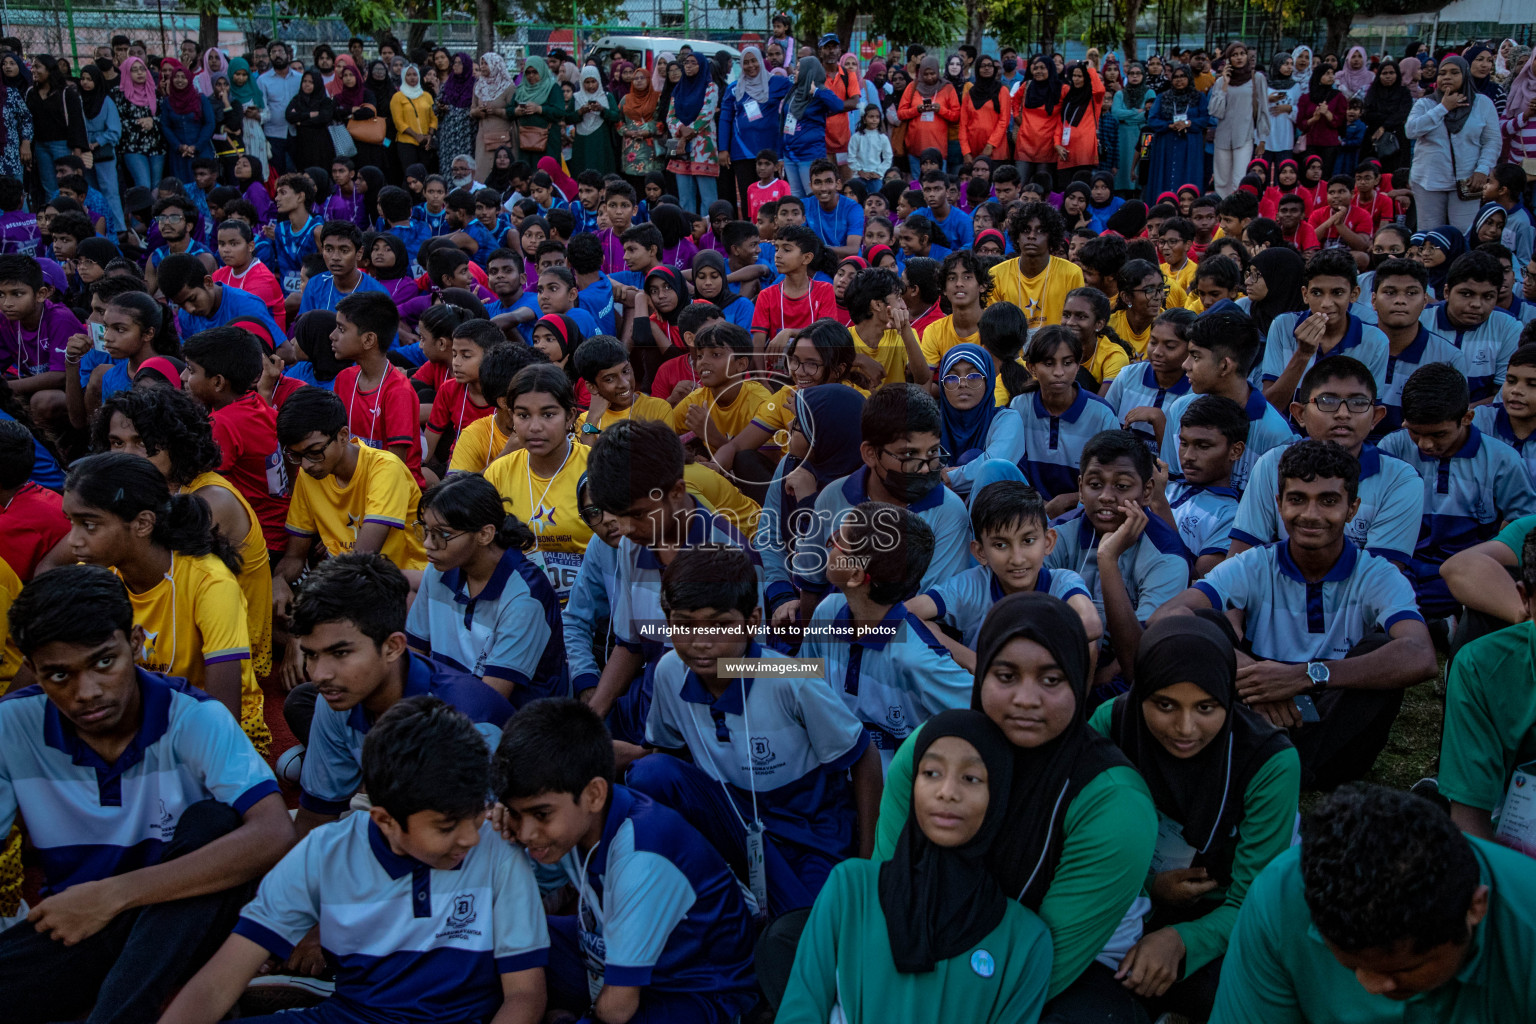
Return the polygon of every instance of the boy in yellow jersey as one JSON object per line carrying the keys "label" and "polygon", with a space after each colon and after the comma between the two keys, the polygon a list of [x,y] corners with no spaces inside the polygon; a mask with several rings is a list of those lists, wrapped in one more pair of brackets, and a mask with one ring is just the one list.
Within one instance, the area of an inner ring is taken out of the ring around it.
{"label": "boy in yellow jersey", "polygon": [[1152,324],[1162,310],[1167,288],[1162,272],[1157,266],[1145,260],[1133,259],[1124,265],[1117,276],[1122,307],[1114,312],[1109,321],[1109,326],[1122,339],[1131,345],[1140,359],[1144,359],[1150,338]]}
{"label": "boy in yellow jersey", "polygon": [[656,420],[671,422],[674,409],[665,399],[643,394],[637,389],[634,371],[627,351],[618,339],[610,335],[597,335],[583,341],[573,355],[574,367],[578,375],[587,382],[591,398],[588,411],[581,418],[579,439],[589,447],[608,426],[626,419]]}
{"label": "boy in yellow jersey", "polygon": [[[700,385],[673,408],[670,423],[679,436],[691,432],[712,456],[751,424],[754,416],[770,396],[764,385],[746,378],[752,354],[752,339],[746,328],[718,319],[707,324],[696,333],[689,355]],[[772,476],[776,456],[754,449],[734,452],[733,472],[738,486],[755,499],[760,498]]]}
{"label": "boy in yellow jersey", "polygon": [[576,486],[585,470],[591,448],[576,441],[572,432],[579,413],[570,380],[563,369],[548,363],[527,366],[516,374],[499,404],[508,410],[520,448],[496,460],[484,474],[502,496],[508,511],[529,527],[538,540],[536,549],[557,595],[565,602],[576,577],[593,531],[581,515]]}
{"label": "boy in yellow jersey", "polygon": [[245,600],[253,668],[258,679],[271,671],[272,576],[261,522],[245,497],[216,471],[221,457],[206,408],[184,392],[167,388],[137,388],[118,392],[107,399],[93,425],[92,446],[94,450],[122,452],[146,458],[161,472],[173,492],[197,493],[208,505],[220,532],[235,545],[241,561],[236,577]]}
{"label": "boy in yellow jersey", "polygon": [[[372,448],[353,438],[347,426],[347,408],[333,393],[309,387],[290,396],[278,416],[277,435],[288,461],[303,470],[296,474],[286,527],[290,536],[285,553],[273,570],[274,614],[286,618],[293,598],[292,586],[303,570],[317,538],[328,555],[352,551],[381,553],[410,576],[426,566],[425,550],[412,529],[421,493],[405,464],[390,451]],[[302,681],[297,645],[289,645],[289,664],[283,668],[290,681]]]}
{"label": "boy in yellow jersey", "polygon": [[851,329],[856,352],[879,364],[883,372],[883,383],[904,383],[909,375],[920,385],[926,385],[932,377],[903,294],[901,278],[893,271],[883,268],[869,268],[859,272],[846,290],[845,303],[853,322]]}
{"label": "boy in yellow jersey", "polygon": [[508,445],[514,441],[511,412],[502,402],[513,378],[522,367],[547,361],[547,357],[540,351],[518,341],[497,345],[486,351],[480,363],[479,380],[484,399],[493,409],[492,414],[476,420],[463,429],[454,447],[448,466],[448,474],[463,472],[484,474],[489,466],[508,451]]}
{"label": "boy in yellow jersey", "polygon": [[1188,293],[1193,288],[1197,263],[1189,257],[1189,249],[1195,238],[1196,230],[1193,222],[1183,217],[1172,217],[1163,222],[1157,235],[1151,237],[1159,253],[1162,269]]}
{"label": "boy in yellow jersey", "polygon": [[996,265],[991,272],[992,290],[991,301],[1010,301],[1026,313],[1030,333],[1047,324],[1059,323],[1067,293],[1084,285],[1083,272],[1075,264],[1050,254],[1065,247],[1065,226],[1060,214],[1055,208],[1044,202],[1028,202],[1019,207],[1009,218],[1007,230],[1019,257]]}
{"label": "boy in yellow jersey", "polygon": [[147,459],[119,451],[85,457],[71,466],[62,506],[72,525],[65,542],[73,560],[112,568],[124,581],[143,640],[135,660],[146,669],[179,677],[227,705],[257,749],[264,753],[271,742],[263,714],[263,698],[252,667],[245,600],[233,571],[240,566],[239,556],[218,531],[205,501],[187,493],[172,494],[165,478]]}
{"label": "boy in yellow jersey", "polygon": [[950,253],[943,260],[940,279],[951,313],[927,326],[920,340],[925,362],[931,371],[936,370],[946,352],[963,341],[974,341],[982,311],[989,300],[992,287],[991,278],[972,249],[962,249]]}

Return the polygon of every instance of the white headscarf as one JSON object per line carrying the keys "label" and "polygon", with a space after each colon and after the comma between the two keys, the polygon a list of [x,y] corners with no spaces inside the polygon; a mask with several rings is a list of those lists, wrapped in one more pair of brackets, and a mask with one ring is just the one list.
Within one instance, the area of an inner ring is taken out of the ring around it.
{"label": "white headscarf", "polygon": [[[421,96],[425,91],[421,83],[421,72],[418,66],[414,64],[409,64],[401,71],[401,80],[398,91],[404,95],[408,100],[413,100]],[[405,81],[406,72],[415,71],[419,79],[415,86],[410,85]]]}
{"label": "white headscarf", "polygon": [[474,86],[474,94],[483,103],[489,103],[499,97],[511,87],[513,82],[503,57],[496,52],[488,52],[480,58],[485,61],[489,74],[484,78],[476,78]]}
{"label": "white headscarf", "polygon": [[[599,70],[594,66],[588,65],[582,69],[580,87],[573,99],[573,106],[579,108],[589,103],[595,103],[606,109],[608,105],[608,98],[603,89]],[[585,112],[575,127],[576,135],[587,136],[598,130],[603,125],[603,114],[599,112]],[[596,82],[596,89],[587,89],[588,82]]]}
{"label": "white headscarf", "polygon": [[769,77],[761,50],[755,46],[747,46],[742,51],[743,58],[749,54],[755,55],[759,65],[759,73],[749,78],[743,71],[734,87],[734,94],[738,104],[744,103],[749,99],[754,100],[761,106],[766,105],[770,98]]}
{"label": "white headscarf", "polygon": [[[1317,62],[1310,47],[1303,45],[1299,45],[1292,52],[1293,61],[1296,65],[1293,71],[1293,78],[1296,84],[1302,86],[1305,92],[1312,74],[1315,70]],[[1299,66],[1297,59],[1303,51],[1309,56],[1308,68],[1304,72]]]}

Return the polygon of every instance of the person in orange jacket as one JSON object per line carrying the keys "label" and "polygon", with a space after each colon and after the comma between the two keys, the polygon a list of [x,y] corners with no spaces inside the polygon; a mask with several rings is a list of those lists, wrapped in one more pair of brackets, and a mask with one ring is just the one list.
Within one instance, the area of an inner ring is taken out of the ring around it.
{"label": "person in orange jacket", "polygon": [[[818,53],[827,76],[826,88],[842,99],[852,110],[862,96],[863,84],[859,74],[857,56],[843,53],[840,41],[834,33],[827,33],[819,40]],[[846,180],[851,174],[847,156],[852,132],[851,120],[846,116],[828,118],[825,130],[827,159],[834,161],[838,168],[839,180]]]}
{"label": "person in orange jacket", "polygon": [[960,103],[960,127],[959,138],[963,160],[970,161],[979,155],[995,161],[1008,159],[1007,133],[1011,111],[1011,98],[1002,85],[996,60],[983,54],[977,58],[974,68],[975,82],[966,89]]}
{"label": "person in orange jacket", "polygon": [[905,142],[914,179],[919,173],[917,154],[928,148],[937,149],[941,154],[947,152],[949,126],[959,122],[961,115],[960,101],[953,86],[941,79],[938,58],[927,54],[922,59],[916,80],[909,86],[903,96],[898,112],[899,119],[907,124]]}
{"label": "person in orange jacket", "polygon": [[1066,88],[1061,105],[1061,131],[1056,145],[1057,161],[1056,181],[1058,188],[1063,187],[1077,170],[1092,170],[1098,165],[1098,132],[1102,111],[1105,88],[1097,71],[1086,62],[1076,62],[1066,69]]}
{"label": "person in orange jacket", "polygon": [[1015,137],[1015,159],[1020,165],[1021,180],[1027,181],[1039,170],[1055,171],[1060,157],[1057,149],[1062,133],[1062,101],[1066,88],[1057,75],[1053,61],[1047,55],[1037,54],[1031,58],[1025,83],[1015,94],[1013,117],[1018,126]]}

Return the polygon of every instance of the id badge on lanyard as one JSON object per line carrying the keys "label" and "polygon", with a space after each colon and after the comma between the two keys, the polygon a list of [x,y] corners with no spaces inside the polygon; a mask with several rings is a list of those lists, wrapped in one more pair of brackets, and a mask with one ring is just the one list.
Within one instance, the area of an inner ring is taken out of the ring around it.
{"label": "id badge on lanyard", "polygon": [[787,136],[792,136],[796,134],[798,123],[796,117],[792,114],[786,114],[784,123],[783,134]]}
{"label": "id badge on lanyard", "polygon": [[743,104],[743,110],[749,121],[755,121],[761,119],[762,115],[762,111],[758,102],[754,99],[747,99]]}
{"label": "id badge on lanyard", "polygon": [[754,820],[747,824],[745,835],[745,843],[748,873],[748,884],[757,906],[757,916],[761,919],[768,915],[768,889],[765,859],[765,831],[760,821]]}

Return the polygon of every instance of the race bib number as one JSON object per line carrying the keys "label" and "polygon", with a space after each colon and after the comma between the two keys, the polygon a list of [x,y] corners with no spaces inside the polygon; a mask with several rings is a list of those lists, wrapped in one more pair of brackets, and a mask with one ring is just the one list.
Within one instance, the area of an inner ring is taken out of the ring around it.
{"label": "race bib number", "polygon": [[566,601],[581,567],[582,555],[578,553],[545,551],[543,555],[545,571],[562,604]]}
{"label": "race bib number", "polygon": [[303,282],[302,274],[295,272],[283,275],[282,284],[285,294],[289,294],[302,290]]}

